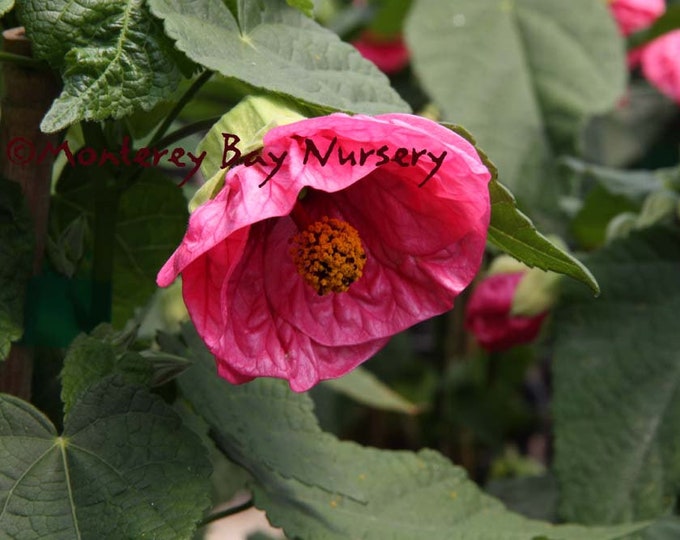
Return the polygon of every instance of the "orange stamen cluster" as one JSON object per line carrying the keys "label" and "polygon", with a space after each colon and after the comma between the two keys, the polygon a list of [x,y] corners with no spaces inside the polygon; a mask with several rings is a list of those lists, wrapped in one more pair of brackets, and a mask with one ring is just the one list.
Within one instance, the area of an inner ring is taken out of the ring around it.
{"label": "orange stamen cluster", "polygon": [[362,270],[366,261],[366,255],[362,247],[358,232],[349,224],[341,220],[324,216],[321,220],[314,222],[291,239],[292,246],[290,252],[299,273],[307,283],[315,289],[320,296],[332,292],[344,292],[348,290],[349,286],[362,276]]}

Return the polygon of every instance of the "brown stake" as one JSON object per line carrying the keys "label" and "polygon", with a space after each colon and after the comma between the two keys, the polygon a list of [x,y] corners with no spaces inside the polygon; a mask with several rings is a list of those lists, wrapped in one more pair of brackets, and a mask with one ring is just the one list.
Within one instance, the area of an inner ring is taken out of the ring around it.
{"label": "brown stake", "polygon": [[[51,71],[32,68],[12,62],[3,62],[3,90],[0,121],[0,150],[2,156],[0,163],[0,173],[9,180],[20,183],[33,220],[35,233],[35,249],[33,261],[33,276],[40,272],[46,239],[52,166],[54,160],[50,154],[40,165],[33,160],[23,164],[11,161],[6,152],[10,141],[21,137],[33,144],[38,153],[49,142],[56,146],[59,136],[41,133],[39,124],[59,92],[59,83]],[[31,396],[31,383],[33,360],[33,348],[14,344],[7,359],[0,366],[0,392],[6,392],[28,400]],[[8,53],[32,58],[31,42],[26,38],[23,26],[3,31],[3,50]]]}

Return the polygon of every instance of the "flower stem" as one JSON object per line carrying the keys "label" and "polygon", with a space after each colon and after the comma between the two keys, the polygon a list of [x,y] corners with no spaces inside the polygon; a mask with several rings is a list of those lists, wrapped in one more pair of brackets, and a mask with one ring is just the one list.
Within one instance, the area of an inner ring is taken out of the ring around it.
{"label": "flower stem", "polygon": [[[100,168],[97,173],[99,178],[89,180],[94,182],[95,199],[93,235],[94,239],[93,253],[92,286],[90,321],[93,325],[102,322],[111,320],[112,297],[112,285],[116,222],[121,193],[120,188],[116,184],[116,179],[104,168]],[[104,135],[100,125],[96,123],[84,122],[82,126],[86,146],[97,148],[104,148],[106,144]]]}
{"label": "flower stem", "polygon": [[149,147],[154,147],[158,149],[163,149],[180,140],[190,135],[211,128],[221,117],[213,117],[208,119],[203,120],[190,124],[184,126],[172,132],[166,136],[161,138],[154,144],[149,143]]}
{"label": "flower stem", "polygon": [[0,51],[0,62],[9,62],[26,67],[37,68],[47,70],[47,65],[43,61],[32,58],[26,56],[15,54],[4,51]]}
{"label": "flower stem", "polygon": [[200,89],[212,76],[213,72],[209,70],[205,70],[191,85],[178,101],[173,108],[160,125],[150,140],[149,146],[157,146],[158,143],[165,134],[167,130],[177,117],[186,104],[191,100]]}
{"label": "flower stem", "polygon": [[239,505],[226,509],[222,511],[211,514],[198,523],[198,527],[203,527],[215,521],[231,516],[249,509],[254,506],[254,502],[252,498]]}

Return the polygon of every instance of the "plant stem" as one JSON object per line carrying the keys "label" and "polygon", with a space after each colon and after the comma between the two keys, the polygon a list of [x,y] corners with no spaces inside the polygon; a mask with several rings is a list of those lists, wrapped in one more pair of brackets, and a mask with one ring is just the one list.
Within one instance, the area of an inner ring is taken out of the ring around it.
{"label": "plant stem", "polygon": [[[208,129],[214,125],[221,117],[214,117],[208,119],[199,121],[182,127],[159,140],[155,145],[148,144],[148,147],[152,147],[158,149],[166,148],[176,142],[194,133]],[[136,182],[141,175],[146,169],[138,168],[130,175],[126,177],[122,183],[123,189],[127,189]]]}
{"label": "plant stem", "polygon": [[[90,178],[90,181],[95,183],[95,191],[93,264],[92,277],[92,291],[90,320],[93,325],[111,320],[112,294],[112,285],[116,226],[118,209],[121,194],[120,187],[116,185],[116,179],[104,168],[100,168],[97,172],[98,178]],[[100,124],[85,122],[82,126],[85,142],[87,147],[104,148],[106,143]]]}
{"label": "plant stem", "polygon": [[148,145],[149,147],[158,146],[158,143],[165,134],[167,130],[177,117],[186,104],[191,100],[200,89],[212,76],[213,72],[209,70],[205,70],[192,84],[182,96],[170,112],[165,118],[152,137]]}
{"label": "plant stem", "polygon": [[253,499],[250,499],[245,502],[241,504],[210,515],[203,519],[198,525],[198,527],[202,527],[220,519],[231,516],[251,508],[255,505]]}
{"label": "plant stem", "polygon": [[0,62],[10,62],[25,67],[29,67],[33,68],[47,70],[47,65],[43,61],[32,58],[26,56],[15,54],[0,50]]}
{"label": "plant stem", "polygon": [[154,144],[149,143],[148,147],[154,147],[158,149],[165,148],[182,139],[197,132],[205,130],[213,126],[222,117],[214,117],[207,119],[183,126],[175,131],[160,139]]}

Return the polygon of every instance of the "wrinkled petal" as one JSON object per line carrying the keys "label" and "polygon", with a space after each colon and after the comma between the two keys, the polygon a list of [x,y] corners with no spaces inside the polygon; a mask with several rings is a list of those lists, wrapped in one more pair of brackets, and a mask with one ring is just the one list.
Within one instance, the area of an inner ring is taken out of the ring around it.
{"label": "wrinkled petal", "polygon": [[[336,114],[275,128],[264,137],[263,164],[237,166],[227,173],[225,189],[193,213],[183,242],[158,274],[158,285],[167,285],[182,272],[185,303],[198,331],[217,360],[220,375],[236,384],[261,375],[285,378],[296,392],[308,389],[318,381],[342,375],[378,351],[394,333],[451,308],[455,297],[467,286],[477,272],[484,249],[490,213],[488,190],[489,172],[470,143],[437,123],[409,115],[394,114],[371,117]],[[301,203],[312,222],[324,216],[341,218],[358,230],[367,258],[364,275],[345,292],[319,296],[297,272],[289,252],[289,241],[299,230],[289,215],[304,187],[310,188]],[[400,147],[398,162],[383,163],[382,153],[392,158]],[[286,156],[278,170],[275,165],[275,156]],[[310,153],[310,143],[321,158]]]}
{"label": "wrinkled petal", "polygon": [[646,79],[664,94],[680,104],[680,30],[674,30],[656,39],[647,45],[642,52],[641,57],[642,70]]}
{"label": "wrinkled petal", "polygon": [[532,317],[510,316],[515,291],[524,274],[520,273],[496,274],[486,278],[475,287],[466,307],[465,326],[474,335],[481,347],[490,352],[503,351],[513,346],[532,341],[537,336],[546,313]]}

